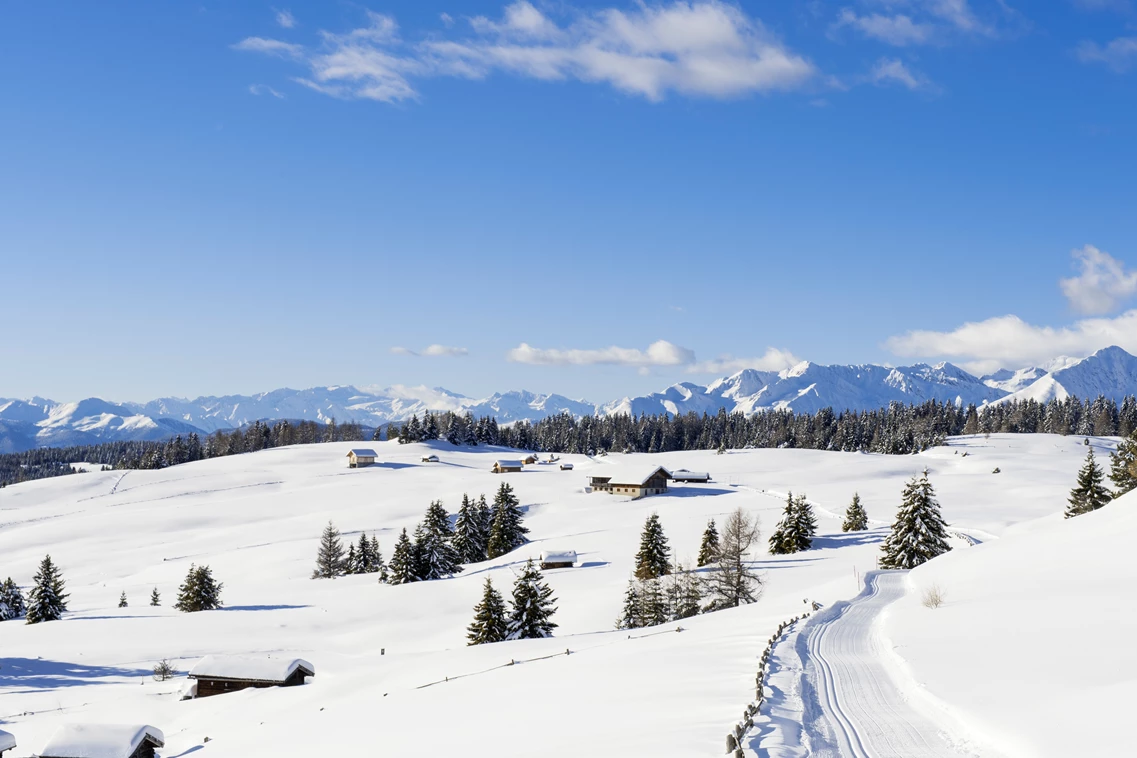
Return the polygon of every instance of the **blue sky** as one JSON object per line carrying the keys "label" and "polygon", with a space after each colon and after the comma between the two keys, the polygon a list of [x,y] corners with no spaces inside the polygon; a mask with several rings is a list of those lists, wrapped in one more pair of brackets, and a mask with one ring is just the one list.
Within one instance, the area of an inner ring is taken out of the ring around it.
{"label": "blue sky", "polygon": [[849,0],[845,2],[509,2],[404,0],[382,3],[7,3],[0,7],[0,243],[4,337],[0,397],[148,399],[345,383],[441,385],[471,396],[520,387],[602,400],[686,381],[704,382],[745,365],[778,370],[802,358],[824,363],[950,360],[976,370],[1027,365],[1116,343],[1137,352],[1137,8],[1123,0],[1031,2],[969,0]]}

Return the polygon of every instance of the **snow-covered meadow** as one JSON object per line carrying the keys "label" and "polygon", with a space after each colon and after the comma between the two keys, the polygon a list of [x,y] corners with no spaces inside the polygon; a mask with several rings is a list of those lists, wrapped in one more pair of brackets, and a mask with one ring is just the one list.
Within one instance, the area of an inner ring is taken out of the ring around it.
{"label": "snow-covered meadow", "polygon": [[[1134,578],[1125,549],[1137,527],[1124,502],[1066,523],[1059,515],[1085,452],[1082,436],[998,435],[953,440],[951,445],[907,457],[792,450],[675,453],[628,456],[638,462],[712,472],[711,484],[673,485],[670,494],[637,500],[583,492],[588,473],[625,457],[563,456],[576,470],[538,464],[500,477],[488,471],[501,450],[372,443],[384,464],[351,471],[344,465],[349,443],[281,448],[152,471],[95,472],[0,489],[0,573],[26,586],[43,554],[50,553],[68,581],[70,611],[62,621],[29,626],[16,621],[0,624],[0,726],[18,738],[15,756],[33,755],[62,722],[153,723],[167,736],[162,756],[320,755],[358,751],[362,754],[495,756],[722,755],[725,735],[754,694],[755,659],[778,622],[803,611],[803,598],[826,604],[858,594],[908,478],[927,466],[949,524],[982,545],[960,548],[911,574],[914,586],[935,580],[947,591],[947,605],[930,611],[911,593],[887,612],[884,632],[896,641],[897,669],[917,696],[949,711],[975,739],[1010,755],[1100,755],[1120,733],[1103,724],[1133,691],[1137,657],[1124,649],[1137,627],[1125,598]],[[646,630],[613,632],[645,518],[657,511],[676,557],[692,564],[705,523],[740,507],[757,513],[768,536],[790,491],[808,493],[821,523],[814,550],[791,556],[754,556],[767,584],[759,603]],[[401,528],[411,529],[434,498],[454,513],[463,493],[491,495],[504,479],[521,499],[532,542],[501,558],[473,565],[453,579],[398,586],[379,585],[374,575],[310,580],[321,528],[332,518],[348,540],[376,533],[387,559]],[[487,574],[506,595],[518,565],[548,548],[577,550],[581,565],[545,573],[558,599],[555,638],[466,647],[465,630]],[[179,702],[180,677],[158,684],[149,674],[156,661],[168,657],[182,673],[203,655],[251,653],[302,657],[317,667],[313,684]],[[225,610],[182,615],[170,607],[190,563],[208,564],[224,586]],[[856,490],[878,529],[842,535],[840,515]],[[1040,733],[1062,719],[1080,751]],[[154,586],[163,594],[162,607],[147,605]],[[1092,440],[1103,454],[1113,440]],[[442,462],[419,463],[432,450]],[[124,590],[131,605],[115,607]]]}

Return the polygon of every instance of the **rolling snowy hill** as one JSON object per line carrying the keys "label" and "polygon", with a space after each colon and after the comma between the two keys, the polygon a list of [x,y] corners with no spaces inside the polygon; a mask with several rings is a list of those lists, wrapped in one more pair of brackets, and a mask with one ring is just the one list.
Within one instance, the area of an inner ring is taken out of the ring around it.
{"label": "rolling snowy hill", "polygon": [[811,413],[830,406],[838,411],[878,409],[896,401],[905,404],[928,401],[979,405],[1011,399],[1092,398],[1100,394],[1117,400],[1137,393],[1137,358],[1114,346],[1083,359],[1059,358],[1046,366],[1002,371],[979,378],[949,363],[895,367],[871,365],[829,366],[805,362],[779,373],[747,369],[705,385],[683,382],[646,396],[628,397],[599,405],[554,394],[511,391],[476,400],[441,388],[333,386],[300,390],[280,389],[255,395],[206,396],[193,399],[163,398],[144,403],[112,403],[92,397],[74,404],[42,399],[0,401],[0,451],[128,439],[161,439],[175,434],[237,428],[257,420],[295,419],[355,421],[373,428],[429,411],[449,411],[494,417],[503,424],[561,414],[714,414],[720,411],[750,413],[772,408]]}

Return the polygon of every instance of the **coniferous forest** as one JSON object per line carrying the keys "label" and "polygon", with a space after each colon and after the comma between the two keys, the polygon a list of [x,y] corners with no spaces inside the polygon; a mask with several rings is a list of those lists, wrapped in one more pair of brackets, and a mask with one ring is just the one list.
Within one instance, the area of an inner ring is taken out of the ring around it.
{"label": "coniferous forest", "polygon": [[763,448],[800,448],[903,455],[919,452],[943,443],[949,435],[990,433],[1051,433],[1064,435],[1129,436],[1137,429],[1137,399],[1128,395],[1120,404],[1101,396],[1091,401],[1070,398],[1045,402],[1017,401],[980,408],[929,401],[918,405],[891,404],[888,408],[864,411],[797,413],[787,410],[767,410],[749,416],[721,411],[717,415],[646,416],[552,416],[534,423],[525,421],[503,426],[491,417],[474,418],[471,414],[430,413],[372,432],[356,423],[298,421],[256,422],[241,429],[217,432],[201,440],[196,433],[162,442],[118,442],[62,448],[43,448],[0,456],[0,485],[72,473],[69,464],[78,461],[118,469],[157,469],[181,463],[293,444],[396,438],[402,443],[445,440],[455,445],[493,445],[544,452],[591,454],[603,452],[662,452],[684,450]]}

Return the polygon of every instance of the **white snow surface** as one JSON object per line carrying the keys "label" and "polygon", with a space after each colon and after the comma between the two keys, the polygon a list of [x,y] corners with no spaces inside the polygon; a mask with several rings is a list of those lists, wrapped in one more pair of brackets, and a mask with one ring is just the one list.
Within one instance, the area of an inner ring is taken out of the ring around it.
{"label": "white snow surface", "polygon": [[0,751],[5,751],[14,749],[17,745],[14,735],[9,732],[0,729]]}
{"label": "white snow surface", "polygon": [[314,674],[316,670],[314,666],[306,660],[298,658],[280,658],[268,656],[216,655],[208,655],[203,658],[190,669],[188,676],[196,678],[220,678],[283,682],[301,667]]}
{"label": "white snow surface", "polygon": [[43,758],[129,758],[142,742],[148,737],[160,745],[166,742],[162,730],[148,725],[106,724],[67,724],[60,727],[39,754]]}
{"label": "white snow surface", "polygon": [[[386,463],[352,471],[343,461],[351,442],[281,448],[150,471],[104,472],[23,483],[0,490],[0,568],[26,588],[43,555],[50,552],[67,580],[70,610],[61,621],[35,625],[0,623],[0,720],[29,754],[65,723],[149,723],[165,730],[168,754],[211,758],[348,754],[361,749],[361,723],[368,748],[390,755],[452,754],[465,756],[718,756],[741,709],[752,699],[757,658],[778,623],[803,611],[803,597],[829,605],[859,594],[907,479],[927,467],[948,521],[980,545],[958,549],[911,573],[913,591],[890,605],[881,628],[900,660],[889,668],[908,672],[907,698],[924,694],[952,712],[956,731],[975,745],[996,745],[1007,756],[1111,755],[1130,744],[1126,713],[1137,671],[1132,645],[1137,623],[1127,600],[1137,575],[1130,557],[1137,521],[1131,498],[1069,522],[1058,516],[1085,452],[1081,437],[994,435],[959,439],[917,456],[891,456],[799,450],[696,452],[626,456],[626,461],[711,471],[715,484],[673,486],[668,494],[638,500],[583,492],[588,475],[625,456],[563,456],[577,471],[540,466],[501,476],[487,470],[503,449],[374,443]],[[741,507],[758,516],[767,538],[790,491],[808,494],[820,521],[815,547],[805,555],[753,557],[767,584],[759,603],[645,630],[613,632],[646,517],[657,511],[676,557],[692,565],[706,522]],[[402,528],[413,529],[432,499],[455,511],[463,493],[491,495],[506,480],[520,498],[532,542],[503,557],[470,566],[453,579],[399,586],[379,585],[373,575],[310,580],[319,538],[329,518],[353,541],[375,533],[387,559]],[[466,647],[465,633],[487,576],[506,597],[523,561],[569,546],[579,554],[579,567],[545,574],[557,600],[555,637]],[[206,654],[310,660],[320,671],[309,686],[245,691],[181,703],[184,675],[156,683],[150,669],[164,657],[183,673]],[[191,563],[208,564],[224,587],[225,610],[183,615],[170,607]],[[875,528],[859,534],[840,533],[841,514],[858,491]],[[934,579],[946,589],[947,604],[934,612],[919,605],[918,589]],[[785,755],[773,741],[748,748],[748,755]],[[421,456],[438,451],[446,466],[419,464]],[[1115,441],[1091,438],[1101,457]],[[153,587],[163,594],[160,608],[147,605]],[[115,607],[124,590],[131,605]]]}

